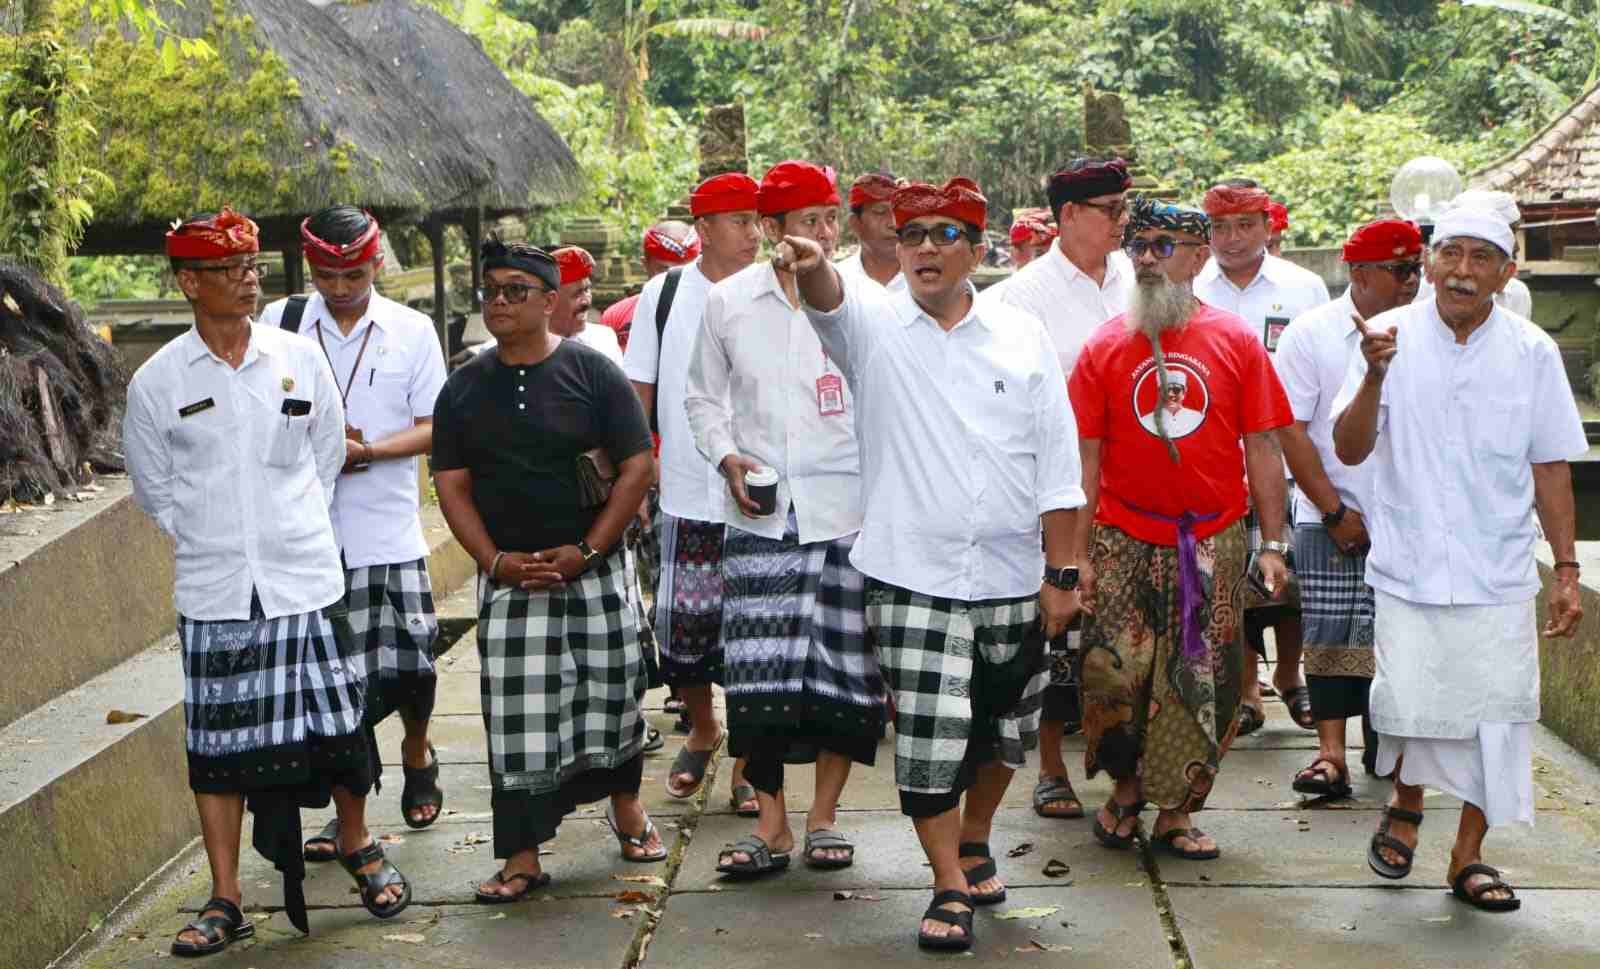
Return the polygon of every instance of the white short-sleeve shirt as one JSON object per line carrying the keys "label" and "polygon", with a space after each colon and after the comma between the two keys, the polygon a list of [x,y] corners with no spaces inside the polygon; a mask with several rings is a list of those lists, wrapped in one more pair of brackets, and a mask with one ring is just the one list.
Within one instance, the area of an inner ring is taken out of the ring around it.
{"label": "white short-sleeve shirt", "polygon": [[719,471],[701,455],[695,445],[684,406],[690,357],[699,331],[707,294],[712,284],[696,262],[683,267],[659,346],[655,321],[656,309],[667,273],[659,274],[647,282],[635,307],[634,324],[624,358],[624,369],[630,380],[656,386],[654,408],[661,440],[659,465],[661,509],[676,517],[714,523],[723,522],[722,481]]}
{"label": "white short-sleeve shirt", "polygon": [[1236,287],[1213,258],[1206,263],[1194,280],[1194,294],[1206,303],[1236,314],[1248,323],[1270,352],[1275,352],[1282,333],[1294,318],[1330,301],[1330,294],[1321,277],[1286,260],[1267,253],[1254,279],[1244,288]]}
{"label": "white short-sleeve shirt", "polygon": [[[1371,461],[1355,467],[1345,466],[1335,455],[1333,440],[1334,403],[1345,382],[1352,356],[1359,356],[1359,334],[1352,319],[1357,312],[1348,289],[1341,296],[1295,318],[1283,334],[1275,358],[1276,370],[1288,397],[1296,421],[1304,421],[1330,483],[1347,506],[1364,515],[1369,504]],[[1296,524],[1319,525],[1323,514],[1298,488],[1295,493],[1294,520]]]}
{"label": "white short-sleeve shirt", "polygon": [[[1540,587],[1534,556],[1535,528],[1532,464],[1576,459],[1588,450],[1581,420],[1556,343],[1539,327],[1498,307],[1462,346],[1439,316],[1435,303],[1410,304],[1377,316],[1367,324],[1374,329],[1397,327],[1397,351],[1382,385],[1376,447],[1366,462],[1372,466],[1372,503],[1365,513],[1373,543],[1365,575],[1370,586],[1414,603],[1433,605],[1510,604],[1536,596]],[[1354,398],[1368,367],[1357,353],[1335,406],[1336,415]]]}
{"label": "white short-sleeve shirt", "polygon": [[[377,441],[414,427],[417,420],[429,418],[446,377],[445,362],[431,318],[373,291],[365,316],[344,336],[319,293],[308,297],[298,332],[325,350],[341,393],[345,394],[346,423],[361,430],[365,441]],[[428,548],[420,526],[418,456],[405,459],[374,462],[367,470],[341,474],[331,511],[346,568],[412,562],[427,555]],[[260,322],[276,327],[281,320],[286,299],[265,306]]]}
{"label": "white short-sleeve shirt", "polygon": [[1127,310],[1135,281],[1135,272],[1129,257],[1121,251],[1114,251],[1107,256],[1103,280],[1098,283],[1066,257],[1059,244],[1052,244],[1046,252],[982,295],[985,301],[999,300],[1028,312],[1043,322],[1056,348],[1063,374],[1070,375],[1079,353],[1091,333],[1103,322]]}
{"label": "white short-sleeve shirt", "polygon": [[974,303],[972,311],[948,332],[922,310],[908,291],[891,294],[881,288],[846,284],[842,305],[830,313],[806,310],[830,358],[841,366],[855,394],[862,459],[864,521],[850,560],[860,571],[881,581],[928,595],[968,601],[1037,594],[1043,570],[1039,516],[1048,511],[1080,507],[1084,502],[1076,426],[1054,346],[1041,321],[1012,306]]}
{"label": "white short-sleeve shirt", "polygon": [[892,292],[898,292],[904,290],[907,284],[903,273],[898,273],[886,284],[880,284],[867,273],[864,267],[861,251],[858,249],[855,253],[838,261],[834,265],[841,275],[853,279],[865,280],[884,287]]}

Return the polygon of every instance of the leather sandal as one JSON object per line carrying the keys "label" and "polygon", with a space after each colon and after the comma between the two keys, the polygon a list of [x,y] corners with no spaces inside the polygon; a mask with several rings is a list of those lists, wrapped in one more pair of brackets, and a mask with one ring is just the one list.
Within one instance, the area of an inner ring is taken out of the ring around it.
{"label": "leather sandal", "polygon": [[245,919],[239,907],[227,899],[214,896],[202,906],[201,913],[212,910],[221,911],[223,915],[203,915],[191,921],[178,934],[193,930],[202,935],[206,941],[197,944],[177,939],[172,943],[171,954],[182,957],[197,957],[213,954],[224,950],[235,941],[253,937],[255,933],[254,922]]}
{"label": "leather sandal", "polygon": [[1259,730],[1264,724],[1264,712],[1256,707],[1247,703],[1243,703],[1239,715],[1239,723],[1235,737],[1245,737]]}
{"label": "leather sandal", "polygon": [[[717,871],[734,878],[752,878],[785,870],[791,861],[789,852],[773,853],[764,840],[757,836],[750,835],[726,847],[719,853]],[[742,853],[748,856],[748,860],[741,862],[733,860],[733,853]]]}
{"label": "leather sandal", "polygon": [[[974,911],[972,907],[974,901],[968,894],[955,890],[945,890],[935,894],[927,910],[923,914],[920,920],[933,920],[960,928],[963,934],[959,936],[937,936],[921,932],[919,919],[918,943],[920,948],[947,951],[968,951],[974,943],[973,921]],[[940,907],[949,903],[959,903],[968,906],[966,911],[953,911]]]}
{"label": "leather sandal", "polygon": [[[853,864],[854,846],[847,838],[834,829],[823,828],[807,832],[804,839],[803,856],[807,866],[819,870],[836,870],[849,867]],[[848,851],[848,857],[842,859],[817,857],[816,853],[827,851]]]}
{"label": "leather sandal", "polygon": [[[1414,853],[1413,849],[1388,834],[1391,822],[1398,821],[1412,824],[1420,829],[1423,819],[1423,814],[1386,804],[1382,821],[1370,840],[1367,861],[1372,870],[1381,877],[1394,880],[1403,879],[1411,872]],[[1381,849],[1389,849],[1400,855],[1405,860],[1399,865],[1391,864],[1382,856]]]}
{"label": "leather sandal", "polygon": [[1296,686],[1281,694],[1280,697],[1295,724],[1303,729],[1316,730],[1316,721],[1312,710],[1309,689],[1304,686]]}
{"label": "leather sandal", "polygon": [[1301,770],[1293,780],[1292,787],[1295,792],[1311,795],[1318,798],[1346,798],[1351,796],[1353,792],[1347,769],[1326,758],[1318,757],[1307,767]]}
{"label": "leather sandal", "polygon": [[[702,751],[691,750],[686,745],[679,750],[668,772],[665,783],[667,794],[676,799],[683,800],[691,797],[698,792],[704,779],[708,764],[722,742],[724,738],[720,737],[711,747]],[[692,786],[681,788],[674,788],[672,778],[680,774],[686,774],[692,777]]]}
{"label": "leather sandal", "polygon": [[1152,847],[1184,860],[1197,861],[1212,860],[1220,857],[1220,848],[1184,850],[1175,843],[1178,838],[1186,838],[1198,844],[1205,833],[1196,827],[1175,827],[1150,837]]}
{"label": "leather sandal", "polygon": [[551,880],[550,874],[542,871],[538,874],[526,873],[516,873],[508,875],[502,870],[496,872],[489,880],[499,885],[505,885],[519,880],[523,880],[523,886],[510,895],[497,892],[485,892],[480,889],[475,890],[475,900],[481,904],[506,904],[524,901],[533,890],[547,886]]}
{"label": "leather sandal", "polygon": [[[1032,792],[1032,808],[1037,815],[1048,818],[1063,819],[1083,818],[1085,811],[1068,778],[1063,776],[1041,777]],[[1050,805],[1070,803],[1076,806],[1063,811],[1052,811],[1046,810]]]}
{"label": "leather sandal", "polygon": [[[1503,912],[1514,911],[1520,908],[1521,902],[1510,885],[1501,880],[1499,870],[1480,862],[1463,866],[1452,881],[1452,895],[1477,909],[1492,912]],[[1467,887],[1468,880],[1476,875],[1486,876],[1491,880],[1472,888]],[[1482,896],[1494,890],[1504,890],[1511,897],[1488,899]]]}
{"label": "leather sandal", "polygon": [[305,861],[319,863],[336,861],[338,857],[337,835],[339,826],[338,818],[334,817],[327,822],[317,835],[305,841],[303,847],[303,857]]}
{"label": "leather sandal", "polygon": [[[1117,850],[1129,849],[1135,842],[1142,824],[1136,819],[1146,805],[1142,799],[1126,806],[1112,798],[1105,806],[1107,811],[1115,817],[1116,823],[1110,831],[1104,827],[1099,820],[1097,811],[1093,821],[1092,831],[1096,839],[1105,847]],[[1116,833],[1122,822],[1131,818],[1137,821],[1128,836]]]}
{"label": "leather sandal", "polygon": [[[392,918],[409,906],[412,896],[410,883],[397,868],[386,859],[383,846],[374,839],[365,846],[339,858],[340,863],[356,882],[363,904],[371,914],[382,919]],[[399,899],[381,906],[375,901],[379,893],[392,885],[402,885],[402,893]],[[362,873],[358,870],[374,862],[381,861],[382,865],[376,872]]]}
{"label": "leather sandal", "polygon": [[[401,797],[401,808],[404,822],[410,829],[424,829],[433,824],[442,814],[442,806],[444,802],[444,793],[438,784],[440,766],[435,749],[430,740],[428,747],[430,762],[425,768],[413,768],[403,765],[404,785]],[[434,814],[426,819],[418,820],[412,817],[414,810],[430,806],[434,807]]]}
{"label": "leather sandal", "polygon": [[743,807],[746,803],[757,800],[757,793],[753,785],[746,783],[741,783],[732,786],[730,790],[730,807],[737,816],[747,818],[759,818],[759,805],[754,809]]}
{"label": "leather sandal", "polygon": [[[998,869],[988,843],[961,843],[958,849],[959,858],[978,857],[984,859],[979,865],[965,871],[965,877],[970,889],[975,889],[981,883],[998,875]],[[980,894],[974,891],[970,895],[971,905],[992,905],[1005,901],[1007,894],[1006,889],[1002,887],[998,892]]]}
{"label": "leather sandal", "polygon": [[[621,855],[623,861],[634,863],[654,863],[664,860],[669,853],[663,841],[659,848],[652,853],[647,846],[652,835],[657,834],[657,830],[652,821],[647,817],[643,834],[636,836],[625,834],[620,828],[607,806],[605,813],[607,823],[622,848]],[[637,855],[631,855],[626,851],[629,846],[645,853]]]}

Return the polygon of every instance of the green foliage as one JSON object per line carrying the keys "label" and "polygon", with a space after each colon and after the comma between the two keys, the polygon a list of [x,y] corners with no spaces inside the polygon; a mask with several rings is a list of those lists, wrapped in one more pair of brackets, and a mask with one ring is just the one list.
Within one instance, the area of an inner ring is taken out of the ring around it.
{"label": "green foliage", "polygon": [[106,256],[72,258],[67,261],[66,290],[69,296],[88,307],[110,299],[151,299],[174,294],[171,289],[166,259],[156,256]]}

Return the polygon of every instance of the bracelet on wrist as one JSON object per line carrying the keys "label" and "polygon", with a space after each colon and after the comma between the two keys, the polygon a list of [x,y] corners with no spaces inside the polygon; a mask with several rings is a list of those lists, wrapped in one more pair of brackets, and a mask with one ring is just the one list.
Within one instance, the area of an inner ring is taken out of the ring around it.
{"label": "bracelet on wrist", "polygon": [[503,551],[497,551],[493,558],[487,574],[490,580],[495,580],[499,564],[506,553]]}
{"label": "bracelet on wrist", "polygon": [[1553,564],[1553,570],[1558,570],[1564,568],[1569,568],[1581,572],[1581,562],[1570,561],[1558,561]]}

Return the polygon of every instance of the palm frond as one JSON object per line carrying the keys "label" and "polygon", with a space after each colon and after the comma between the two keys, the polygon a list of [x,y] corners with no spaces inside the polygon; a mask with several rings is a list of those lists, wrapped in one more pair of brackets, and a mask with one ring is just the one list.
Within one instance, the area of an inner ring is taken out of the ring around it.
{"label": "palm frond", "polygon": [[679,18],[652,25],[648,30],[650,35],[680,37],[709,37],[726,40],[757,41],[764,39],[768,33],[767,28],[758,24],[725,18]]}

